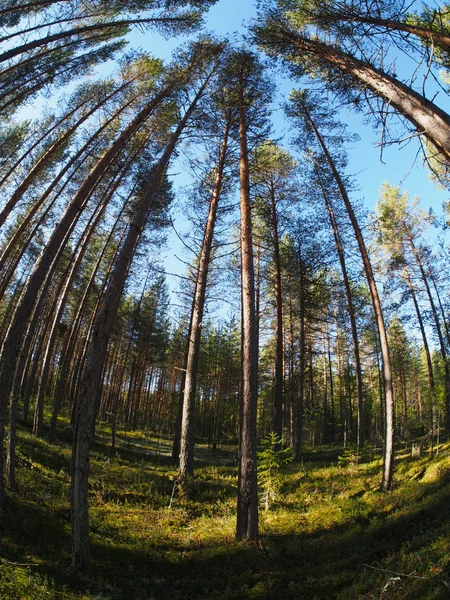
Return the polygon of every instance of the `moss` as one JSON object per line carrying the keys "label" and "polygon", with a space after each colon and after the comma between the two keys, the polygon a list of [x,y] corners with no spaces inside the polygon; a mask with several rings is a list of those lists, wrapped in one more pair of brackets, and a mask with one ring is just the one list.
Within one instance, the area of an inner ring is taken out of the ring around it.
{"label": "moss", "polygon": [[109,457],[107,432],[101,429],[92,455],[90,496],[92,551],[95,568],[88,574],[74,574],[70,568],[70,526],[68,509],[70,449],[61,435],[59,444],[51,445],[21,430],[19,437],[18,492],[11,495],[11,507],[2,527],[0,542],[0,599],[9,600],[57,599],[62,600],[155,600],[195,598],[222,599],[345,599],[366,598],[412,599],[417,598],[438,599],[447,597],[450,583],[450,511],[449,444],[442,445],[438,456],[413,461],[406,455],[397,458],[395,488],[385,495],[378,491],[381,468],[380,456],[365,456],[364,462],[338,460],[339,452],[326,448],[305,454],[303,464],[289,464],[282,468],[279,498],[272,511],[261,514],[261,541],[257,544],[241,544],[234,541],[236,470],[232,465],[232,450],[216,458],[202,447],[195,480],[184,490],[177,487],[175,463],[159,452],[162,446],[170,447],[170,440],[155,439],[141,432],[119,432],[119,451],[115,457]]}

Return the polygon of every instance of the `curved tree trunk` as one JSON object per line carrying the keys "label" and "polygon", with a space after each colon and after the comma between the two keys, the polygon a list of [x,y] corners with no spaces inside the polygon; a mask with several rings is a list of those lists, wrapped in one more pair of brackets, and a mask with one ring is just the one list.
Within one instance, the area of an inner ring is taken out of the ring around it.
{"label": "curved tree trunk", "polygon": [[435,304],[422,261],[420,254],[415,246],[413,239],[409,236],[408,241],[411,247],[414,256],[420,271],[421,277],[425,287],[432,313],[436,331],[438,338],[441,356],[444,364],[445,384],[445,405],[447,426],[450,428],[450,367],[446,348],[441,326]]}
{"label": "curved tree trunk", "polygon": [[392,487],[394,455],[393,441],[394,431],[394,407],[392,373],[388,342],[381,304],[370,260],[363,237],[344,184],[322,136],[318,130],[310,114],[305,110],[306,117],[316,136],[332,172],[350,219],[358,245],[371,295],[380,342],[383,365],[384,388],[385,394],[385,422],[383,474],[381,488],[384,492]]}
{"label": "curved tree trunk", "polygon": [[[28,326],[29,316],[34,310],[41,286],[44,281],[48,276],[56,257],[62,250],[63,244],[69,231],[73,228],[85,206],[91,192],[108,167],[150,114],[162,102],[178,82],[175,78],[168,86],[160,90],[119,136],[91,170],[67,208],[38,259],[16,310],[2,349],[0,380],[0,447],[3,441],[4,424],[6,406],[11,392],[17,361],[21,351],[22,342]],[[0,505],[5,504],[3,457],[3,452],[0,461]]]}
{"label": "curved tree trunk", "polygon": [[48,376],[51,364],[51,358],[60,320],[62,316],[71,287],[88,247],[90,241],[107,207],[115,192],[120,185],[130,166],[140,148],[131,157],[124,167],[116,182],[112,185],[105,199],[100,201],[99,205],[93,213],[85,230],[84,239],[80,240],[78,250],[73,254],[71,263],[65,275],[62,279],[60,287],[57,294],[57,305],[54,311],[54,316],[44,354],[43,359],[43,366],[40,373],[36,403],[35,416],[33,428],[33,433],[41,438],[42,434],[44,397],[46,389]]}
{"label": "curved tree trunk", "polygon": [[59,299],[43,358],[43,366],[40,374],[36,404],[36,411],[37,417],[32,431],[38,436],[42,436],[42,427],[43,405],[48,376],[50,369],[53,350],[60,320],[62,316],[71,287],[86,252],[92,236],[96,231],[97,226],[102,218],[107,207],[115,192],[122,182],[137,155],[142,147],[142,143],[128,160],[117,179],[113,184],[107,194],[106,198],[100,202],[99,206],[91,217],[91,221],[86,228],[85,232],[85,236],[76,255],[74,254],[69,274],[63,280],[64,284],[57,295]]}
{"label": "curved tree trunk", "polygon": [[432,361],[421,312],[418,303],[415,290],[408,270],[404,266],[404,271],[408,286],[415,309],[422,337],[423,344],[425,352],[430,390],[432,413],[432,435],[434,436],[436,432],[437,422],[435,388],[435,384]]}
{"label": "curved tree trunk", "polygon": [[355,360],[355,370],[357,389],[358,406],[357,421],[357,445],[359,451],[363,448],[364,440],[364,407],[362,377],[362,373],[359,346],[358,333],[350,283],[347,271],[344,250],[337,222],[330,199],[320,177],[317,167],[316,172],[319,178],[322,194],[324,198],[333,234],[344,281],[352,335],[353,349]]}
{"label": "curved tree trunk", "polygon": [[[106,251],[113,237],[114,233],[132,194],[132,191],[124,203],[112,228],[95,264],[72,323],[70,333],[67,337],[61,354],[61,358],[54,396],[54,401],[50,426],[49,438],[51,442],[55,436],[57,420],[65,397],[65,391],[69,379],[70,364],[74,356],[74,351],[88,300]],[[98,295],[97,302],[92,313],[90,327],[97,312],[98,306],[110,277],[114,265],[127,230],[125,226],[120,235],[118,245],[109,262]],[[78,363],[84,362],[84,351],[78,357]]]}
{"label": "curved tree trunk", "polygon": [[117,263],[101,305],[98,316],[91,331],[85,366],[81,380],[73,418],[74,435],[73,439],[71,501],[72,541],[73,545],[72,556],[72,567],[77,568],[89,568],[91,564],[89,548],[88,487],[89,463],[89,452],[92,431],[96,416],[97,399],[99,395],[104,362],[111,329],[120,300],[128,272],[148,215],[160,186],[161,182],[179,138],[189,120],[211,77],[211,72],[201,86],[154,169],[151,182],[143,198],[136,209],[121,251],[118,257]]}
{"label": "curved tree trunk", "polygon": [[[125,27],[129,25],[142,24],[174,22],[183,22],[181,18],[148,18],[146,19],[125,19],[103,23],[98,23],[91,25],[76,27],[69,30],[47,35],[46,37],[40,38],[13,48],[1,54],[0,55],[0,63],[11,59],[21,54],[63,39],[88,33],[109,29]],[[81,44],[84,40],[82,39],[78,41]]]}
{"label": "curved tree trunk", "polygon": [[201,331],[205,301],[208,275],[217,210],[223,183],[223,174],[226,160],[228,139],[231,122],[229,113],[226,118],[226,124],[215,181],[211,197],[209,211],[205,227],[203,240],[198,263],[197,277],[194,294],[187,353],[186,368],[181,426],[180,453],[179,457],[180,463],[180,477],[183,481],[194,475],[194,414],[198,364],[200,353]]}
{"label": "curved tree trunk", "polygon": [[26,149],[25,153],[18,157],[6,173],[0,180],[0,187],[4,185],[8,179],[17,169],[22,162],[29,158],[31,152],[37,148],[49,135],[73,115],[89,101],[85,98],[84,100],[60,118],[34,142]]}
{"label": "curved tree trunk", "polygon": [[436,105],[394,77],[377,68],[368,62],[360,60],[351,55],[341,51],[335,46],[304,36],[281,20],[273,18],[267,23],[272,26],[269,33],[260,32],[265,37],[264,42],[275,50],[280,49],[281,53],[287,46],[290,51],[295,49],[299,56],[306,52],[317,56],[322,61],[340,70],[351,78],[354,85],[367,87],[379,96],[383,98],[414,126],[419,134],[428,139],[446,158],[450,160],[450,116]]}
{"label": "curved tree trunk", "polygon": [[[20,4],[6,8],[0,9],[0,16],[3,16],[16,13],[21,11],[25,11],[28,9],[32,11],[39,7],[45,7],[51,5],[62,2],[59,0],[42,0],[38,1],[34,1],[30,3]],[[62,0],[62,1],[69,2],[69,0]]]}
{"label": "curved tree trunk", "polygon": [[[425,41],[450,49],[450,37],[448,34],[417,25],[410,24],[397,20],[380,18],[368,15],[359,14],[350,10],[343,13],[337,12],[329,16],[325,15],[324,19],[319,15],[318,22],[325,21],[329,22],[336,21],[352,22],[365,24],[377,27],[389,31],[396,31],[411,34]],[[310,20],[316,21],[313,15]]]}
{"label": "curved tree trunk", "polygon": [[[43,205],[47,199],[70,168],[81,158],[83,159],[76,167],[58,191],[57,195],[53,199],[44,211],[29,237],[27,243],[21,245],[21,249],[19,255],[15,260],[13,265],[5,276],[0,287],[0,298],[3,297],[7,286],[15,268],[19,262],[34,234],[45,220],[47,214],[83,163],[90,155],[85,153],[89,147],[108,126],[125,110],[129,107],[132,101],[130,101],[120,108],[111,118],[106,120],[103,124],[89,139],[82,147],[65,165],[40,197],[30,209],[9,241],[0,257],[0,271],[3,270],[7,259],[34,216]],[[95,152],[95,145],[90,151]]]}
{"label": "curved tree trunk", "polygon": [[32,168],[24,179],[16,189],[0,213],[0,228],[16,205],[21,199],[35,179],[48,165],[52,159],[82,124],[116,94],[126,88],[130,84],[127,82],[114,91],[88,111],[73,125],[68,129],[64,133],[59,139],[55,141],[39,160],[34,164]]}

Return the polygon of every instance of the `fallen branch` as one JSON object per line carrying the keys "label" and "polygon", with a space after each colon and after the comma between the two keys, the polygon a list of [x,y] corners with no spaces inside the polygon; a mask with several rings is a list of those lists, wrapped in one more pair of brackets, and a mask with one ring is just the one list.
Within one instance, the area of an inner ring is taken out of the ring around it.
{"label": "fallen branch", "polygon": [[415,571],[411,572],[410,574],[400,573],[389,570],[384,569],[372,566],[367,564],[362,565],[371,569],[379,571],[400,577],[419,579],[424,580],[428,579],[429,578],[425,577],[414,575]]}
{"label": "fallen branch", "polygon": [[12,562],[7,560],[3,558],[0,558],[0,562],[4,563],[5,564],[13,566],[26,567],[32,566],[36,567],[40,565],[39,564],[33,563],[24,563]]}

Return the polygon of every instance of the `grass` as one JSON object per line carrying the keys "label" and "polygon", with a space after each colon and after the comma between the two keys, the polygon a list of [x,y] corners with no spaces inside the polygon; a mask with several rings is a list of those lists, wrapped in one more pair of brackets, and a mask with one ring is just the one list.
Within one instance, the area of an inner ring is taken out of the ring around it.
{"label": "grass", "polygon": [[260,514],[261,541],[257,544],[243,544],[234,541],[236,473],[232,451],[209,455],[207,448],[199,448],[196,478],[184,491],[176,487],[176,466],[169,457],[170,442],[139,433],[119,432],[119,448],[116,457],[109,457],[106,429],[101,429],[92,454],[90,499],[93,569],[90,573],[74,573],[70,567],[70,526],[68,508],[70,442],[62,436],[54,446],[22,429],[19,434],[18,492],[11,494],[10,510],[0,525],[0,599],[5,600],[162,600],[214,599],[399,600],[434,600],[450,598],[450,443],[441,445],[438,457],[411,459],[407,452],[397,455],[394,490],[384,494],[378,491],[381,473],[380,456],[369,457],[359,465],[349,453],[339,459],[337,450],[329,448],[306,453],[302,465],[291,463],[283,468],[281,492],[271,510]]}

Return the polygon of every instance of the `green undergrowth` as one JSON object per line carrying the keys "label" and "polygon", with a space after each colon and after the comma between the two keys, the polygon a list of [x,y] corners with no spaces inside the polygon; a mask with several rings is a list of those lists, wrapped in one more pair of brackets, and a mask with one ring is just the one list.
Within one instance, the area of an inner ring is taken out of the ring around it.
{"label": "green undergrowth", "polygon": [[450,597],[450,443],[441,444],[438,456],[412,459],[407,451],[397,455],[394,490],[380,493],[381,457],[366,450],[363,456],[329,447],[304,453],[303,462],[282,465],[275,499],[268,510],[260,512],[261,542],[253,544],[237,543],[234,538],[237,473],[234,449],[211,452],[205,446],[198,449],[196,479],[180,489],[168,439],[140,432],[118,431],[117,453],[111,456],[107,427],[102,427],[92,452],[90,498],[93,569],[87,573],[75,573],[70,569],[69,471],[71,446],[67,434],[61,430],[55,445],[32,436],[27,429],[19,432],[18,491],[11,494],[8,514],[0,523],[0,599],[5,600],[147,600],[218,599],[393,600],[442,599]]}

